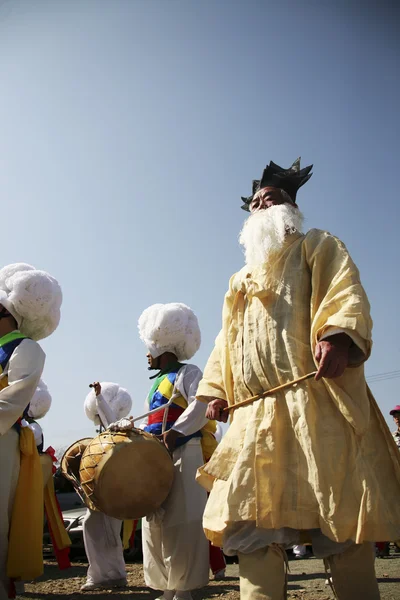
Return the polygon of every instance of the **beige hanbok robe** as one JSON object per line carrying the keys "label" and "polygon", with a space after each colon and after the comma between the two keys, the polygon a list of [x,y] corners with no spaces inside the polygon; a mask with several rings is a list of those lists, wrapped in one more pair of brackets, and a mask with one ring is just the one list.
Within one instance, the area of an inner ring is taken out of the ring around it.
{"label": "beige hanbok robe", "polygon": [[305,235],[296,233],[289,237],[282,251],[268,264],[255,268],[246,267],[232,277],[224,302],[222,327],[197,392],[197,398],[205,402],[218,397],[232,404],[315,370],[314,350],[317,343],[323,336],[343,331],[352,338],[350,365],[342,376],[336,379],[310,380],[235,411],[230,426],[209,463],[200,470],[198,481],[211,492],[204,516],[203,524],[208,538],[217,545],[223,544],[224,533],[232,524],[249,523],[267,530],[290,528],[297,530],[320,529],[324,535],[335,542],[400,539],[400,455],[381,413],[365,381],[363,364],[371,350],[371,321],[368,301],[359,279],[359,273],[342,242],[328,233],[313,229]]}

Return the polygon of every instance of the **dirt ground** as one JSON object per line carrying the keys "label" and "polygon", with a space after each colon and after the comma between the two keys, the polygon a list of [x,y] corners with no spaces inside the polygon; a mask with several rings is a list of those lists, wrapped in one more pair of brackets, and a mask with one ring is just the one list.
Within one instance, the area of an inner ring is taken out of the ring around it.
{"label": "dirt ground", "polygon": [[[79,588],[85,581],[87,562],[73,562],[73,567],[66,571],[59,571],[56,563],[52,560],[46,561],[44,575],[34,583],[25,584],[25,594],[17,596],[18,600],[74,600],[85,597],[95,600],[107,600],[111,597],[119,598],[130,597],[139,600],[153,600],[160,595],[144,586],[142,564],[127,564],[128,580],[128,587],[118,590],[80,593]],[[328,585],[325,585],[325,575],[323,562],[313,557],[299,560],[289,560],[290,571],[289,576],[288,597],[292,600],[333,600],[334,596]],[[400,552],[392,548],[390,558],[376,560],[376,569],[382,600],[400,600]],[[223,581],[211,581],[208,586],[193,593],[194,600],[211,600],[217,598],[225,598],[229,600],[239,600],[238,564],[229,564],[227,568],[227,578]]]}

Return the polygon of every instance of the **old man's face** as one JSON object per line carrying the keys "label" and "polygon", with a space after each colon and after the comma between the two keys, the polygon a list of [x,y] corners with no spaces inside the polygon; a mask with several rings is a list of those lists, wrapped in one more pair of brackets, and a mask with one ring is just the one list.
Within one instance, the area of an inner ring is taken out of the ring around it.
{"label": "old man's face", "polygon": [[281,189],[273,187],[265,187],[260,190],[254,195],[253,199],[250,204],[249,208],[251,213],[253,213],[275,206],[288,202],[290,204],[295,206],[293,202],[290,201],[290,197],[284,192]]}

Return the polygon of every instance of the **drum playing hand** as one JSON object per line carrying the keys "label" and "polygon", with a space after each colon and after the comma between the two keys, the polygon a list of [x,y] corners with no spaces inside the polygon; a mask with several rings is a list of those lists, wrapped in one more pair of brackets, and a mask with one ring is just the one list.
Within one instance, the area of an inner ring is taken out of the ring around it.
{"label": "drum playing hand", "polygon": [[133,418],[123,418],[118,421],[109,425],[108,429],[112,431],[128,431],[133,429],[134,428],[134,424],[132,420],[131,419]]}
{"label": "drum playing hand", "polygon": [[177,439],[183,435],[179,432],[173,429],[170,429],[160,436],[159,436],[161,440],[164,444],[169,452],[171,453],[174,451],[176,444]]}

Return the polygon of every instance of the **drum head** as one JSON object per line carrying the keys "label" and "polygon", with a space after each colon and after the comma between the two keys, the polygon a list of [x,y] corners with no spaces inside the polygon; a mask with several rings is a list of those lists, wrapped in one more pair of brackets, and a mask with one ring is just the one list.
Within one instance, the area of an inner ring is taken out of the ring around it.
{"label": "drum head", "polygon": [[[86,492],[84,482],[86,478],[89,483],[95,479],[93,494],[90,498],[98,509],[108,515],[120,519],[137,519],[150,514],[160,507],[167,497],[172,486],[174,471],[173,462],[168,452],[162,443],[150,434],[135,429],[129,432],[119,433],[105,432],[93,440],[85,452],[80,471],[81,481]],[[93,470],[89,467],[94,466]]]}
{"label": "drum head", "polygon": [[84,438],[79,440],[70,446],[65,452],[60,463],[60,469],[63,476],[70,481],[81,500],[92,510],[96,511],[96,508],[84,492],[80,483],[79,472],[80,465],[83,454],[93,438]]}
{"label": "drum head", "polygon": [[67,479],[75,483],[74,476],[79,482],[79,469],[82,456],[86,448],[94,438],[84,438],[75,442],[70,446],[65,451],[60,463],[61,472]]}

